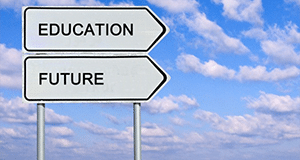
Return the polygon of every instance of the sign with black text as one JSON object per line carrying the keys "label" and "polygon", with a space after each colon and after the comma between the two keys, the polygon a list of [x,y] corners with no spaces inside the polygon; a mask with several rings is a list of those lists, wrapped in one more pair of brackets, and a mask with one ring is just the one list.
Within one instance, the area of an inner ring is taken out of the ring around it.
{"label": "sign with black text", "polygon": [[68,52],[73,53],[77,52],[88,53],[94,52],[109,53],[134,53],[143,54],[147,53],[169,32],[169,28],[146,6],[117,7],[64,7],[60,6],[58,7],[23,7],[23,52],[40,53],[55,53]]}
{"label": "sign with black text", "polygon": [[39,56],[35,55],[31,56],[27,56],[23,55],[23,100],[26,102],[36,103],[75,102],[145,102],[150,101],[153,96],[169,81],[170,77],[158,64],[147,55],[143,56]]}

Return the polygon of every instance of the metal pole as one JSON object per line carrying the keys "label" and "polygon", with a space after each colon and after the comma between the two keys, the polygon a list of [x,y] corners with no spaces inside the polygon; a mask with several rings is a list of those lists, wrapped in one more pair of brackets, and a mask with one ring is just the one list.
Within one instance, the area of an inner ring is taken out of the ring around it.
{"label": "metal pole", "polygon": [[45,160],[45,104],[43,103],[38,103],[37,106],[37,160]]}
{"label": "metal pole", "polygon": [[141,104],[139,103],[135,103],[133,104],[134,108],[134,160],[141,160],[141,114],[140,110],[141,108]]}

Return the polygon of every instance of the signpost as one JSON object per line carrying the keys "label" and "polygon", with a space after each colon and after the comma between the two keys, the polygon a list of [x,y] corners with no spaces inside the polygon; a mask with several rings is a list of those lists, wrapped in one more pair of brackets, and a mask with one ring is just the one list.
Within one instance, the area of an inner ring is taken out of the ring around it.
{"label": "signpost", "polygon": [[131,52],[141,54],[148,53],[169,31],[168,27],[147,7],[27,7],[23,9],[23,52],[43,52],[41,53],[49,52],[53,53],[66,52],[72,53],[76,52],[89,53],[99,52],[104,53],[129,53]]}
{"label": "signpost", "polygon": [[23,7],[22,18],[23,18],[22,43],[22,51],[25,53],[35,53],[32,55],[23,55],[23,101],[27,103],[37,103],[37,160],[45,160],[45,103],[78,102],[99,102],[103,103],[128,102],[133,103],[134,113],[134,160],[141,160],[141,118],[140,114],[141,102],[147,102],[151,100],[166,83],[170,80],[170,76],[149,56],[147,55],[160,40],[169,32],[169,28],[159,19],[149,7],[145,6],[117,7],[84,7],[80,6],[64,7]]}
{"label": "signpost", "polygon": [[153,60],[148,55],[142,56],[38,56],[24,56],[23,91],[23,97],[26,102],[37,103],[78,102],[148,102],[170,79],[167,73]]}

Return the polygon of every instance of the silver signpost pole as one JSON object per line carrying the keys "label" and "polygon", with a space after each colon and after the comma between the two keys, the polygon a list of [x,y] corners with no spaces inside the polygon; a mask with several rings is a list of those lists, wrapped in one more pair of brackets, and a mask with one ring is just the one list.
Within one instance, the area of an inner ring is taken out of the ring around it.
{"label": "silver signpost pole", "polygon": [[141,108],[141,104],[139,103],[135,103],[133,104],[134,108],[134,160],[141,160],[141,114],[140,110]]}
{"label": "silver signpost pole", "polygon": [[38,103],[37,106],[37,160],[45,160],[45,103]]}

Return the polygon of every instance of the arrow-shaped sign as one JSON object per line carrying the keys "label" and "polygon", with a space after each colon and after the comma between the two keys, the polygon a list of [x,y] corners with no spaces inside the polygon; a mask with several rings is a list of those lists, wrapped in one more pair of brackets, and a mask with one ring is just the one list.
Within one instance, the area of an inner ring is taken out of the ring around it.
{"label": "arrow-shaped sign", "polygon": [[23,55],[23,99],[27,102],[37,103],[38,102],[44,103],[67,102],[145,102],[150,101],[153,96],[169,81],[170,77],[155,61],[148,56],[64,56],[27,56]]}
{"label": "arrow-shaped sign", "polygon": [[147,53],[169,32],[169,28],[154,14],[149,7],[79,7],[58,7],[23,7],[23,52],[33,52],[31,53],[46,52],[50,53],[57,52],[81,52],[122,53],[137,53],[142,54]]}

